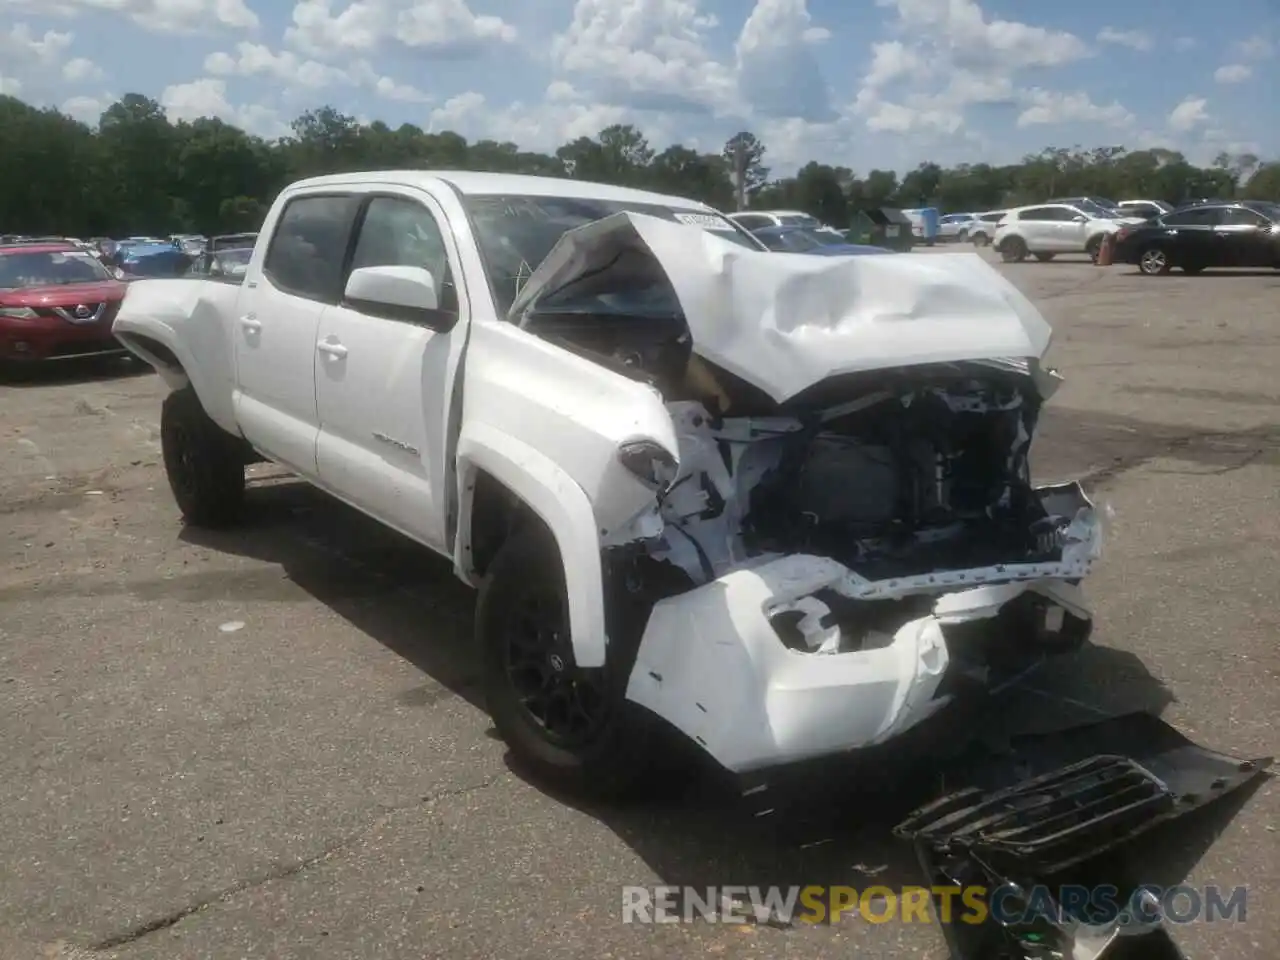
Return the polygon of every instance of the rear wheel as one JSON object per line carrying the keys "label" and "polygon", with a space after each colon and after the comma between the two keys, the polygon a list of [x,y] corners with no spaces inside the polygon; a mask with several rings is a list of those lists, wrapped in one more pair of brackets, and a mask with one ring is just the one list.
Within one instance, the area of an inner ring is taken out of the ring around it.
{"label": "rear wheel", "polygon": [[196,526],[219,527],[232,523],[239,514],[245,490],[244,450],[240,442],[217,425],[206,413],[193,389],[189,386],[170,393],[163,403],[161,414],[161,440],[163,459],[170,487],[185,522]]}
{"label": "rear wheel", "polygon": [[956,238],[958,242],[963,243],[969,241],[969,236],[968,231],[963,230],[958,233]]}
{"label": "rear wheel", "polygon": [[530,521],[508,540],[492,563],[477,604],[476,637],[484,659],[484,692],[492,721],[518,763],[543,782],[578,793],[617,797],[634,791],[647,770],[651,727],[641,709],[624,698],[640,636],[613,636],[604,668],[577,667],[571,641],[563,564],[552,534],[540,522]]}
{"label": "rear wheel", "polygon": [[1149,276],[1164,275],[1170,272],[1171,267],[1166,252],[1156,246],[1143,251],[1139,258],[1139,268],[1142,273]]}
{"label": "rear wheel", "polygon": [[999,251],[1004,262],[1009,263],[1021,263],[1028,257],[1028,251],[1025,241],[1018,237],[1010,237],[1001,244]]}
{"label": "rear wheel", "polygon": [[989,245],[990,239],[985,233],[980,232],[973,234],[972,241],[975,246],[982,247]]}
{"label": "rear wheel", "polygon": [[1054,260],[1055,254],[1053,253],[1037,253],[1033,256],[1040,262],[1048,262]]}

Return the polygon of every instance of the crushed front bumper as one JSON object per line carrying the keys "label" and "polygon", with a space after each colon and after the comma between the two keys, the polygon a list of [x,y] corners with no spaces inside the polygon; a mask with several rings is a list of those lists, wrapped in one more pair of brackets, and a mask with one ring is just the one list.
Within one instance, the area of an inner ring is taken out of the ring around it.
{"label": "crushed front bumper", "polygon": [[[917,725],[951,700],[948,679],[964,671],[983,671],[989,655],[970,657],[975,624],[981,642],[988,626],[1012,635],[1005,641],[1032,662],[1045,653],[1077,646],[1088,634],[1092,619],[1076,583],[1089,573],[1101,550],[1101,530],[1096,512],[1077,483],[1042,488],[1038,493],[1050,513],[1071,518],[1060,560],[1050,563],[1016,563],[877,581],[865,580],[838,562],[817,556],[789,555],[733,571],[705,585],[656,603],[647,623],[627,690],[627,698],[649,709],[693,739],[726,769],[741,774],[879,744]],[[813,596],[826,590],[852,602],[932,597],[932,607],[871,644],[866,637],[840,637],[843,627],[820,626],[828,635],[821,650],[797,649],[784,644],[775,618],[782,612],[814,613]]]}

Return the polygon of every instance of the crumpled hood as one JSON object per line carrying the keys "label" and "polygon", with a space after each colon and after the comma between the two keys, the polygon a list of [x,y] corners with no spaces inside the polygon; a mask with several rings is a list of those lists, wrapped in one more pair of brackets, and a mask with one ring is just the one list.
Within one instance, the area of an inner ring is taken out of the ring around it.
{"label": "crumpled hood", "polygon": [[638,251],[657,259],[674,288],[698,355],[756,386],[781,403],[829,377],[886,368],[963,361],[1003,360],[1038,361],[1049,347],[1052,329],[1031,302],[976,253],[833,257],[790,255],[748,249],[696,227],[627,211],[568,231],[528,279],[510,310],[516,323],[537,300],[585,276],[632,268]]}

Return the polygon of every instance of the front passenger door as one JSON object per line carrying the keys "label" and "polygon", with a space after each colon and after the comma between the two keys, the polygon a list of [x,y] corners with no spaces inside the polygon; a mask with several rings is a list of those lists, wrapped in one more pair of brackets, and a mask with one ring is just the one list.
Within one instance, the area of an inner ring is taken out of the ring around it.
{"label": "front passenger door", "polygon": [[457,293],[458,256],[442,210],[428,195],[374,195],[367,197],[358,221],[349,270],[386,265],[424,267],[432,274],[441,310],[433,328],[414,320],[376,315],[343,302],[324,311],[313,345],[319,425],[317,460],[321,483],[338,496],[429,547],[444,551],[445,457],[452,340],[465,334],[464,306]]}

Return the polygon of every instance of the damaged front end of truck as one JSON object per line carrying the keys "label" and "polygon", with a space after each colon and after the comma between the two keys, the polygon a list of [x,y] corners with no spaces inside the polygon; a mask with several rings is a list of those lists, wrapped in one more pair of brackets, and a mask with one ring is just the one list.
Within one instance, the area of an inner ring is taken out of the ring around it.
{"label": "damaged front end of truck", "polygon": [[1101,553],[1099,513],[1077,483],[1033,486],[1028,458],[1041,406],[1058,380],[1039,365],[1051,337],[1047,323],[1020,293],[976,256],[817,258],[758,253],[684,224],[624,213],[568,233],[529,279],[512,308],[512,319],[527,332],[650,386],[660,395],[672,426],[666,439],[641,433],[622,443],[618,456],[631,479],[652,491],[641,510],[602,538],[607,568],[649,611],[625,694],[693,739],[724,767],[738,774],[883,743],[939,711],[969,682],[988,687],[1086,641],[1092,618],[1079,586]]}

